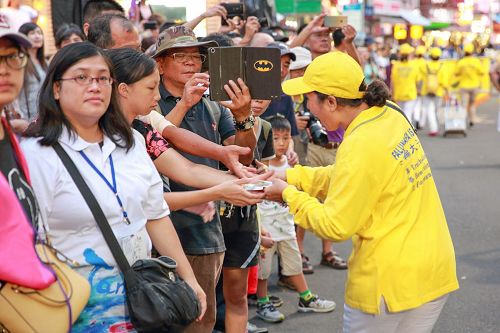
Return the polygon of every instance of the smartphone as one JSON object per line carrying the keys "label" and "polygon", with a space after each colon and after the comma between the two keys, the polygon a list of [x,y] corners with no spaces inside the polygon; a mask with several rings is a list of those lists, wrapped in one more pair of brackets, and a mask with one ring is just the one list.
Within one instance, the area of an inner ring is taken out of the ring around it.
{"label": "smartphone", "polygon": [[[246,9],[245,4],[241,3],[221,3],[221,7],[222,6],[226,9],[227,13],[227,18],[230,19],[235,18],[233,17],[238,17],[243,20],[246,19]],[[227,23],[225,19],[221,17],[221,24],[223,25],[227,25]]]}
{"label": "smartphone", "polygon": [[324,26],[332,28],[336,28],[344,26],[348,24],[347,20],[347,16],[326,16],[324,19]]}
{"label": "smartphone", "polygon": [[272,182],[270,181],[266,181],[260,180],[253,183],[244,184],[243,186],[245,190],[250,191],[261,191],[268,187],[272,185]]}
{"label": "smartphone", "polygon": [[157,22],[155,21],[146,21],[148,22],[144,22],[143,25],[144,30],[153,30],[157,29]]}

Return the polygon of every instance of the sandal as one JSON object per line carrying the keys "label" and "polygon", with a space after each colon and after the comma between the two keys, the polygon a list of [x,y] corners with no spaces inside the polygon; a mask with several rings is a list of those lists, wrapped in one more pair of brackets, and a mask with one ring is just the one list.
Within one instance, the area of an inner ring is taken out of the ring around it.
{"label": "sandal", "polygon": [[312,265],[309,260],[309,259],[305,254],[301,253],[302,263],[302,270],[303,274],[313,274],[314,272],[313,266]]}
{"label": "sandal", "polygon": [[347,264],[346,260],[337,255],[337,253],[331,251],[327,253],[322,255],[321,264],[321,265],[330,267],[334,269],[343,270],[347,269]]}

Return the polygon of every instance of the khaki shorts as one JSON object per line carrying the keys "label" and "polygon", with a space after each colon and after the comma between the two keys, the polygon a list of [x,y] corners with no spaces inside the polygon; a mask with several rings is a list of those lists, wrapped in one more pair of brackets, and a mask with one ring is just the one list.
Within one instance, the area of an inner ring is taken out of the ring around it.
{"label": "khaki shorts", "polygon": [[310,143],[307,148],[307,165],[311,167],[322,167],[331,165],[335,163],[337,149],[327,149],[320,146]]}
{"label": "khaki shorts", "polygon": [[280,258],[281,272],[283,276],[294,276],[302,273],[302,262],[296,238],[290,240],[276,241],[272,247],[261,252],[259,256],[259,264],[258,279],[263,280],[267,280],[271,274],[273,258],[275,253],[278,253]]}

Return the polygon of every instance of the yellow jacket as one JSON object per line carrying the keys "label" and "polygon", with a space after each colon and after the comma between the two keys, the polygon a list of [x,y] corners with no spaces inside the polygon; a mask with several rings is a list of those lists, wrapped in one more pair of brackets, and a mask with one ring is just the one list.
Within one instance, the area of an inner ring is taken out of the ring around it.
{"label": "yellow jacket", "polygon": [[483,70],[483,66],[481,62],[478,58],[471,56],[466,56],[459,60],[456,65],[455,75],[457,76],[458,84],[459,89],[475,89],[479,88],[481,84],[481,80],[482,76],[487,73]]}
{"label": "yellow jacket", "polygon": [[435,75],[439,84],[439,87],[435,93],[437,97],[438,96],[444,96],[444,89],[447,85],[446,78],[446,73],[443,69],[444,65],[441,61],[429,60],[424,63],[421,68],[422,86],[422,93],[423,97],[429,93],[428,89],[428,84],[429,76]]}
{"label": "yellow jacket", "polygon": [[428,162],[419,140],[403,116],[393,109],[386,107],[372,107],[358,115],[346,130],[344,140],[338,151],[335,165],[313,168],[300,166],[287,170],[287,180],[290,185],[283,191],[283,198],[288,204],[297,224],[312,231],[322,238],[338,241],[352,238],[353,248],[349,261],[345,300],[348,305],[367,313],[378,314],[380,301],[383,296],[391,312],[411,309],[458,289],[454,249],[440,200]]}
{"label": "yellow jacket", "polygon": [[421,71],[418,62],[412,61],[400,62],[402,61],[395,61],[392,68],[391,75],[391,82],[393,94],[393,100],[398,101],[408,101],[413,100],[417,98],[417,85],[421,78]]}

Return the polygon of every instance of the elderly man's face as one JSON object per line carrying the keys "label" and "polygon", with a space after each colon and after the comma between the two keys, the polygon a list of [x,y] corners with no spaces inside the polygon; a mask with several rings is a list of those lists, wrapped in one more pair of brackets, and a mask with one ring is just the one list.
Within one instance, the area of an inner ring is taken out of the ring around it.
{"label": "elderly man's face", "polygon": [[178,85],[185,85],[188,80],[196,73],[200,72],[203,64],[199,58],[200,54],[200,50],[199,47],[186,47],[184,48],[176,48],[169,50],[157,60],[160,68],[160,72],[166,80]]}
{"label": "elderly man's face", "polygon": [[118,20],[112,20],[110,23],[111,36],[113,40],[114,44],[112,47],[113,49],[126,47],[141,51],[141,42],[138,31],[135,27],[128,29],[122,26],[121,22]]}

